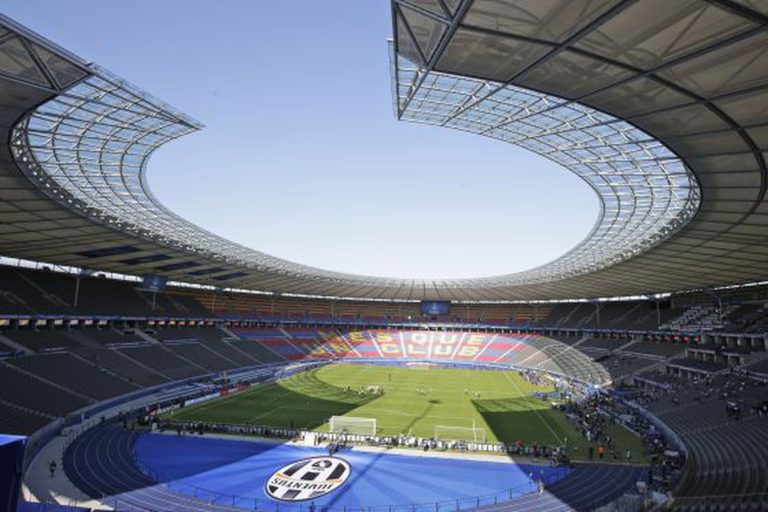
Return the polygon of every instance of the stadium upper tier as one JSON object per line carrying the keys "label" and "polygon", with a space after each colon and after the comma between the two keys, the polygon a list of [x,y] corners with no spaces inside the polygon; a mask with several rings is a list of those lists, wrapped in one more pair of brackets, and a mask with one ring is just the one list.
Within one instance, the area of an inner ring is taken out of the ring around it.
{"label": "stadium upper tier", "polygon": [[339,297],[476,300],[568,298],[643,294],[763,280],[768,274],[768,209],[765,202],[768,131],[768,9],[747,1],[591,1],[393,0],[392,66],[396,113],[400,119],[460,129],[513,143],[556,161],[585,180],[597,192],[603,208],[589,237],[563,256],[536,269],[509,275],[457,280],[413,280],[370,277],[328,271],[282,260],[234,243],[199,228],[164,208],[147,187],[145,176],[147,158],[160,145],[200,128],[200,124],[128,83],[54,45],[8,19],[0,17],[0,124],[9,146],[0,160],[1,254],[47,262],[133,274],[163,274],[174,280],[275,292]]}

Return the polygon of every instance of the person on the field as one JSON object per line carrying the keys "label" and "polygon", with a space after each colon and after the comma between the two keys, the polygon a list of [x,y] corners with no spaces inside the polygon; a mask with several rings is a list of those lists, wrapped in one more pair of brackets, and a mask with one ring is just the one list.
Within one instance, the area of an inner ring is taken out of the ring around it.
{"label": "person on the field", "polygon": [[57,464],[55,460],[51,460],[50,464],[49,465],[50,477],[53,478],[55,474],[55,472],[57,468]]}

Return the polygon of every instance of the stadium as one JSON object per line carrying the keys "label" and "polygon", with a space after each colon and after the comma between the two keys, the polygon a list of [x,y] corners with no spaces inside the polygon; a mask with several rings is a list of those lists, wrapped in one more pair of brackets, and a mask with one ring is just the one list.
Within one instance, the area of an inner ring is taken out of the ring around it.
{"label": "stadium", "polygon": [[[0,14],[0,456],[0,511],[117,511],[412,512],[473,510],[592,511],[755,511],[768,509],[768,6],[763,0],[392,0],[386,4],[391,32],[386,53],[365,58],[389,70],[395,121],[490,138],[510,151],[521,148],[576,175],[598,200],[599,213],[587,235],[562,255],[523,271],[455,278],[395,278],[325,269],[265,253],[204,229],[163,204],[149,187],[150,156],[204,129],[201,122],[5,14]],[[537,224],[536,211],[523,221]]]}

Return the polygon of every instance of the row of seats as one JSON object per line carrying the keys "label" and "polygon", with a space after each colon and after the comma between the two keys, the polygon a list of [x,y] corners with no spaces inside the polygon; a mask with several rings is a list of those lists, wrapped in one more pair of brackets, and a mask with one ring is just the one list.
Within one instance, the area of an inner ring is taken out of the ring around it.
{"label": "row of seats", "polygon": [[726,367],[726,363],[713,361],[688,358],[674,359],[673,365],[687,369],[698,370],[711,373],[715,373],[724,370]]}
{"label": "row of seats", "polygon": [[[748,379],[736,372],[692,380],[685,377],[672,375],[658,376],[653,379],[664,383],[668,389],[663,392],[648,390],[642,394],[648,401],[644,405],[682,438],[687,449],[688,457],[686,467],[675,495],[681,498],[674,507],[681,510],[705,510],[708,503],[736,510],[765,510],[768,500],[765,491],[768,487],[768,467],[765,463],[768,458],[768,414],[759,411],[761,404],[768,401],[768,383]],[[689,499],[698,496],[708,496],[706,501]],[[741,413],[736,418],[733,414],[733,407],[737,407]]]}
{"label": "row of seats", "polygon": [[641,373],[659,362],[644,358],[634,357],[630,357],[619,355],[608,355],[596,360],[610,373],[613,382],[618,382],[625,378],[635,374]]}
{"label": "row of seats", "polygon": [[756,361],[746,366],[749,371],[757,374],[768,375],[768,357]]}
{"label": "row of seats", "polygon": [[120,379],[109,372],[94,366],[70,353],[58,353],[35,356],[16,358],[7,361],[8,365],[18,368],[61,386],[96,401],[131,392],[136,390],[138,387]]}
{"label": "row of seats", "polygon": [[269,351],[278,357],[290,361],[334,359],[339,358],[427,359],[445,361],[491,363],[524,366],[568,375],[594,383],[603,383],[610,379],[608,374],[583,353],[556,340],[541,336],[469,332],[461,333],[409,330],[355,330],[343,331],[332,329],[322,330],[308,329],[240,329],[234,331],[240,337],[253,343],[251,350]]}
{"label": "row of seats", "polygon": [[142,387],[149,387],[168,382],[172,380],[161,372],[152,369],[127,356],[121,352],[115,349],[105,348],[84,348],[74,351],[77,355],[97,366],[108,370],[122,377],[127,381]]}
{"label": "row of seats", "polygon": [[721,330],[725,327],[727,318],[731,315],[739,308],[739,304],[725,304],[721,305],[716,303],[705,303],[703,304],[696,304],[688,308],[678,316],[663,324],[661,328],[666,330],[683,331],[687,330],[706,331]]}
{"label": "row of seats", "polygon": [[613,339],[607,338],[595,338],[591,337],[586,339],[579,343],[579,347],[588,348],[593,348],[607,350],[614,350],[628,343],[626,340],[621,341]]}
{"label": "row of seats", "polygon": [[609,329],[642,330],[650,331],[657,330],[659,326],[659,320],[663,323],[681,313],[682,309],[672,308],[668,303],[657,309],[656,303],[648,301],[630,301],[626,302],[606,302],[597,304],[592,303],[560,304],[554,306],[546,317],[536,322],[537,325],[567,329],[594,329],[598,328]]}
{"label": "row of seats", "polygon": [[686,350],[686,345],[682,344],[671,343],[650,341],[638,341],[622,349],[623,352],[635,353],[644,355],[659,356],[665,358],[673,357],[682,353]]}
{"label": "row of seats", "polygon": [[[768,468],[764,465],[768,457],[768,422],[764,419],[754,419],[735,424],[730,424],[685,436],[685,441],[692,459],[692,473],[696,476],[678,492],[678,496],[696,496],[727,495],[732,502],[749,502],[750,498],[745,495],[764,493],[768,486]],[[764,504],[768,505],[768,498],[764,495],[762,499]],[[744,495],[742,499],[733,495]]]}
{"label": "row of seats", "polygon": [[4,433],[27,432],[31,432],[43,427],[50,422],[53,418],[42,413],[21,408],[10,403],[0,401],[0,432]]}
{"label": "row of seats", "polygon": [[[154,294],[140,291],[135,282],[117,281],[99,277],[76,276],[59,272],[0,266],[0,314],[70,314],[185,317],[199,318],[215,316],[255,317],[330,318],[357,320],[364,318],[377,320],[422,318],[418,304],[356,301],[337,302],[321,299],[280,298],[242,294],[222,295],[200,290],[173,289],[167,293]],[[737,295],[720,304],[713,303],[709,298],[689,306],[674,305],[669,302],[636,301],[589,303],[570,303],[551,305],[509,304],[457,304],[445,321],[484,322],[513,325],[531,325],[579,329],[657,330],[664,325],[680,330],[690,325],[715,329],[732,327],[738,332],[763,332],[768,324],[768,310],[756,302],[740,303]]]}
{"label": "row of seats", "polygon": [[[258,343],[233,339],[232,335],[215,328],[180,329],[174,334],[170,328],[160,337],[168,341],[158,342],[148,341],[137,334],[128,335],[131,343],[114,344],[106,343],[73,343],[55,352],[42,351],[36,354],[0,359],[0,405],[15,410],[13,423],[3,421],[0,431],[6,433],[29,434],[54,419],[100,401],[148,387],[243,367],[263,365],[284,360]],[[37,338],[47,337],[46,331],[29,330],[23,339],[31,346],[39,348],[43,345]],[[73,329],[66,332],[69,338],[92,341],[94,329]],[[238,348],[238,344],[258,346],[258,354],[268,353],[269,357],[258,357]],[[100,331],[104,340],[111,340],[121,332],[105,329]]]}
{"label": "row of seats", "polygon": [[[0,400],[23,407],[39,411],[54,417],[61,417],[72,411],[93,403],[93,401],[85,397],[43,381],[7,364],[0,364]],[[24,432],[5,432],[9,433],[26,433]]]}

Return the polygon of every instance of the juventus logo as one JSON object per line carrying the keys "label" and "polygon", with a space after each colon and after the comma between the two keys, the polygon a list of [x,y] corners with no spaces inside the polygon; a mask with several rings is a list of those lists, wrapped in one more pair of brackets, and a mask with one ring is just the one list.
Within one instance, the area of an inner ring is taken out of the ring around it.
{"label": "juventus logo", "polygon": [[342,458],[324,456],[304,459],[292,463],[281,468],[270,477],[265,484],[265,490],[268,496],[281,501],[302,501],[317,498],[333,491],[342,485],[348,478],[351,472],[350,465]]}

